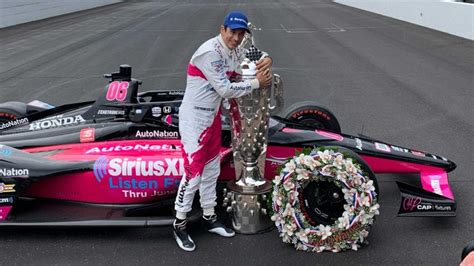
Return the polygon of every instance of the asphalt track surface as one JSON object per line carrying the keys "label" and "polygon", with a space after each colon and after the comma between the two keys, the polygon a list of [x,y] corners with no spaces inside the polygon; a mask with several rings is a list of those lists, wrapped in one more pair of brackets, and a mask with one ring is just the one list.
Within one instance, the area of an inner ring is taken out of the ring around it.
{"label": "asphalt track surface", "polygon": [[94,265],[255,265],[376,264],[380,265],[395,264],[456,265],[459,261],[462,247],[474,237],[473,128],[474,124],[473,105],[474,47],[471,41],[327,1],[305,0],[288,1],[172,0],[149,1],[131,1],[0,30],[0,101],[38,99],[56,104],[95,99],[105,84],[101,74],[116,71],[121,63],[133,65],[133,76],[143,80],[142,90],[171,89],[184,89],[187,63],[194,50],[203,42],[216,35],[225,12],[236,9],[245,11],[251,20],[263,30],[257,32],[257,44],[271,55],[274,61],[274,71],[284,78],[286,104],[309,100],[328,107],[337,115],[344,132],[352,134],[361,133],[387,142],[442,155],[456,162],[458,167],[450,176],[452,188],[458,202],[457,218],[396,218],[400,200],[394,179],[417,184],[417,176],[379,175],[381,212],[369,236],[370,244],[355,252],[313,254],[297,251],[281,242],[276,231],[258,235],[238,235],[231,239],[223,239],[194,228],[192,233],[198,249],[192,254],[180,251],[172,238],[171,228],[4,230],[0,230],[0,264],[37,265],[49,264]]}

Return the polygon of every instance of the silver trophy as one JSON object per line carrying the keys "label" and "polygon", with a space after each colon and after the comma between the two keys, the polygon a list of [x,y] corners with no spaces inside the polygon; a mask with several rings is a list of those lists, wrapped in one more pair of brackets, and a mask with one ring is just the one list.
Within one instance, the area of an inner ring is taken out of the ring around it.
{"label": "silver trophy", "polygon": [[[264,180],[264,176],[268,131],[270,114],[278,112],[283,106],[283,95],[281,78],[274,73],[273,83],[270,87],[256,89],[246,96],[229,100],[229,112],[231,120],[232,144],[236,179],[228,184],[229,191],[225,191],[224,205],[228,206],[227,211],[232,215],[232,224],[237,233],[250,234],[261,232],[274,226],[267,214],[267,198],[272,186],[270,181]],[[262,52],[257,49],[252,34],[248,34],[241,45],[251,45],[247,49],[246,58],[241,64],[243,80],[256,78],[256,62],[262,57]],[[256,29],[250,24],[250,28]]]}

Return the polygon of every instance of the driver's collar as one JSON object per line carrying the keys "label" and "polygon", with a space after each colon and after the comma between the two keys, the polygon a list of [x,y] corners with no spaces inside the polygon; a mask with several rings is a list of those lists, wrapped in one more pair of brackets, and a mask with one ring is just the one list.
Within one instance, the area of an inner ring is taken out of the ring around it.
{"label": "driver's collar", "polygon": [[218,40],[224,49],[224,50],[226,53],[226,54],[230,55],[232,51],[232,50],[228,48],[223,39],[221,34],[218,35]]}

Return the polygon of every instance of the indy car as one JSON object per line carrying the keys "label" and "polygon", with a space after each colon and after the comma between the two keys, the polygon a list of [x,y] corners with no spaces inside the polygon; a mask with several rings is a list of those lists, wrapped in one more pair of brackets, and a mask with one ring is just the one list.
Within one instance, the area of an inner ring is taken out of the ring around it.
{"label": "indy car", "polygon": [[[130,66],[122,65],[119,72],[103,75],[109,80],[98,100],[54,106],[40,101],[34,101],[28,104],[20,102],[7,102],[0,104],[0,227],[49,226],[160,226],[172,224],[172,212],[161,211],[172,207],[184,169],[178,124],[178,112],[184,91],[138,91],[142,81],[132,78]],[[456,168],[455,163],[442,156],[397,145],[363,136],[344,135],[336,118],[329,110],[310,103],[300,103],[289,108],[280,116],[273,115],[270,120],[266,154],[265,179],[274,179],[276,170],[297,152],[305,148],[322,147],[334,147],[351,154],[375,182],[377,195],[376,173],[416,174],[420,179],[421,187],[398,183],[401,194],[399,216],[455,216],[456,202],[448,181],[448,173]],[[309,215],[324,224],[331,224],[343,212],[342,192],[335,186],[323,185],[304,195]],[[224,115],[221,144],[221,172],[218,182],[224,185],[235,178],[229,125]],[[281,80],[276,77],[274,86],[282,86]]]}

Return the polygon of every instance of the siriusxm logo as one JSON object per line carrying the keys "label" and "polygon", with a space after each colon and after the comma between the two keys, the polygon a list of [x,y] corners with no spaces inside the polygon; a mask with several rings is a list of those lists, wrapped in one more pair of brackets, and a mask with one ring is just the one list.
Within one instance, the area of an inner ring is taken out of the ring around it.
{"label": "siriusxm logo", "polygon": [[102,182],[101,181],[107,174],[107,166],[109,162],[109,161],[106,157],[102,156],[95,161],[93,168],[93,171],[96,178],[98,182]]}
{"label": "siriusxm logo", "polygon": [[176,158],[166,158],[163,160],[157,160],[143,161],[141,157],[134,160],[130,160],[127,158],[116,158],[109,160],[105,156],[101,156],[94,164],[93,170],[96,177],[99,182],[106,176],[136,177],[145,176],[143,177],[152,176],[181,176],[184,172],[184,160]]}
{"label": "siriusxm logo", "polygon": [[12,150],[8,148],[4,147],[2,147],[4,148],[0,147],[0,156],[10,156],[12,154]]}

